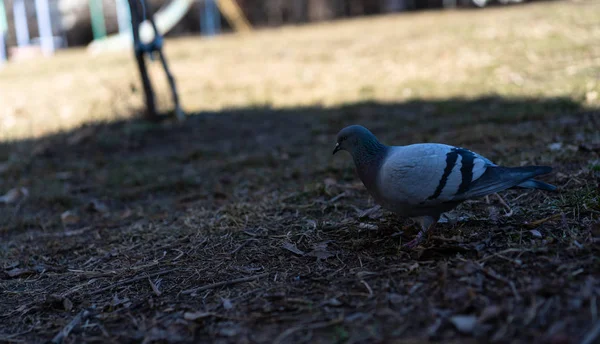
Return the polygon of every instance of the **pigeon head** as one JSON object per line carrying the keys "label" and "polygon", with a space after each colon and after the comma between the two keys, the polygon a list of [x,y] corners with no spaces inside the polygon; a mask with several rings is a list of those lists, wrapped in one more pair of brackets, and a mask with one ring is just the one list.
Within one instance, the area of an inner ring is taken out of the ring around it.
{"label": "pigeon head", "polygon": [[333,152],[334,154],[341,150],[348,151],[351,155],[355,156],[357,153],[362,152],[370,148],[378,148],[383,146],[371,132],[365,127],[358,125],[352,125],[342,129],[337,135],[337,142]]}

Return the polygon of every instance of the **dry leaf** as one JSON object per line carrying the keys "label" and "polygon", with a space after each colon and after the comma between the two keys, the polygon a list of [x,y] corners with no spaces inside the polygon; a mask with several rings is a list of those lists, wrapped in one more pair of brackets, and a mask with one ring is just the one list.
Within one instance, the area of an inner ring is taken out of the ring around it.
{"label": "dry leaf", "polygon": [[374,224],[362,223],[360,223],[359,226],[359,228],[363,229],[372,230],[377,230],[378,228],[378,226]]}
{"label": "dry leaf", "polygon": [[330,252],[327,250],[327,246],[329,241],[325,241],[313,245],[313,250],[310,252],[306,254],[306,255],[315,257],[319,259],[326,259],[331,257],[335,255],[334,253]]}
{"label": "dry leaf", "polygon": [[63,225],[69,225],[78,223],[80,220],[79,216],[73,211],[69,210],[70,211],[66,211],[61,214],[61,218]]}
{"label": "dry leaf", "polygon": [[542,234],[537,230],[530,230],[530,232],[533,236],[538,238],[542,238]]}
{"label": "dry leaf", "polygon": [[481,313],[478,319],[478,323],[483,323],[489,320],[496,318],[501,312],[501,308],[495,305],[490,305],[492,306],[487,306]]}
{"label": "dry leaf", "polygon": [[29,194],[28,189],[24,187],[19,187],[21,188],[14,188],[10,190],[4,195],[0,197],[0,203],[10,204],[19,202],[20,201],[25,199]]}
{"label": "dry leaf", "polygon": [[63,301],[63,306],[66,311],[70,311],[73,307],[73,305],[69,298],[64,298]]}
{"label": "dry leaf", "polygon": [[555,142],[557,143],[553,143],[549,145],[548,144],[548,148],[552,151],[554,151],[561,150],[563,145],[561,142]]}
{"label": "dry leaf", "polygon": [[466,334],[471,334],[473,331],[477,323],[477,318],[473,315],[458,315],[450,317],[450,322],[456,327],[459,332]]}
{"label": "dry leaf", "polygon": [[304,252],[296,247],[294,244],[288,241],[287,241],[283,243],[282,247],[287,250],[299,255],[305,255],[305,252]]}
{"label": "dry leaf", "polygon": [[222,298],[223,305],[224,309],[229,310],[233,308],[233,305],[230,300],[226,298]]}
{"label": "dry leaf", "polygon": [[35,273],[33,270],[25,268],[26,269],[18,268],[14,268],[14,269],[7,271],[6,272],[7,275],[12,278],[21,276]]}
{"label": "dry leaf", "polygon": [[194,320],[206,318],[212,316],[212,313],[208,312],[204,312],[198,311],[200,312],[185,312],[184,314],[184,318],[185,320],[194,321]]}

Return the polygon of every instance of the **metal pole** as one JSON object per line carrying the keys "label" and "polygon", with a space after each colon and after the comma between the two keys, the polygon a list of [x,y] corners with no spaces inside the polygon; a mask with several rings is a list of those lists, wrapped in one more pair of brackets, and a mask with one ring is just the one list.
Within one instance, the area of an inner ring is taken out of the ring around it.
{"label": "metal pole", "polygon": [[129,8],[126,0],[116,0],[116,5],[118,25],[120,33],[130,33],[132,24],[131,23],[131,16]]}
{"label": "metal pole", "polygon": [[203,11],[201,15],[201,31],[208,36],[212,36],[217,34],[220,30],[220,17],[218,8],[216,4],[216,0],[204,0]]}
{"label": "metal pole", "polygon": [[5,36],[8,30],[8,26],[5,9],[4,4],[4,0],[0,0],[0,67],[7,61],[7,57],[5,41]]}
{"label": "metal pole", "polygon": [[106,29],[104,18],[103,7],[102,0],[89,0],[89,7],[92,27],[94,39],[101,39],[107,36]]}
{"label": "metal pole", "polygon": [[54,44],[54,40],[51,22],[50,10],[48,0],[35,0],[37,18],[38,22],[38,26],[40,35],[40,43],[43,53],[48,56],[52,54],[55,49]]}
{"label": "metal pole", "polygon": [[24,0],[13,0],[13,6],[14,24],[16,33],[17,43],[19,47],[27,46],[30,42],[30,38],[28,24],[26,9]]}

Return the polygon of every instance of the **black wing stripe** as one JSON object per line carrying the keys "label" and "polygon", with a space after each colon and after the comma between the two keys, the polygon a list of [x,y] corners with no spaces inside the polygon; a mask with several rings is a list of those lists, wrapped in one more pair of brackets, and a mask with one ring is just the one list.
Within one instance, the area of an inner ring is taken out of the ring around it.
{"label": "black wing stripe", "polygon": [[429,200],[435,199],[439,197],[445,186],[447,182],[448,178],[457,162],[458,156],[459,153],[453,150],[451,152],[447,153],[446,158],[446,166],[443,174],[435,191],[432,195],[427,198]]}
{"label": "black wing stripe", "polygon": [[465,149],[459,148],[455,148],[453,151],[457,152],[461,157],[461,172],[462,180],[457,192],[456,195],[462,194],[468,190],[471,184],[473,177],[473,170],[474,166],[475,154],[472,152]]}

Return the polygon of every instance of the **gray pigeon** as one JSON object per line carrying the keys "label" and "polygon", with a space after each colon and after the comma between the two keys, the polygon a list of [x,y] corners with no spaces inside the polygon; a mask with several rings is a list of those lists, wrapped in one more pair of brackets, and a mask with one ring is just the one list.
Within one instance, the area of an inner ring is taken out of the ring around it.
{"label": "gray pigeon", "polygon": [[542,166],[508,167],[498,166],[488,159],[467,149],[436,143],[425,143],[402,146],[388,146],[383,144],[365,127],[358,125],[352,125],[341,130],[337,136],[337,141],[333,154],[341,150],[346,150],[352,155],[359,177],[376,202],[386,209],[405,217],[415,218],[419,222],[421,229],[415,239],[405,245],[411,249],[421,242],[423,235],[437,223],[442,213],[452,210],[464,201],[481,197],[511,188],[525,188],[552,191],[556,190],[555,186],[531,178],[551,172],[552,167]]}

